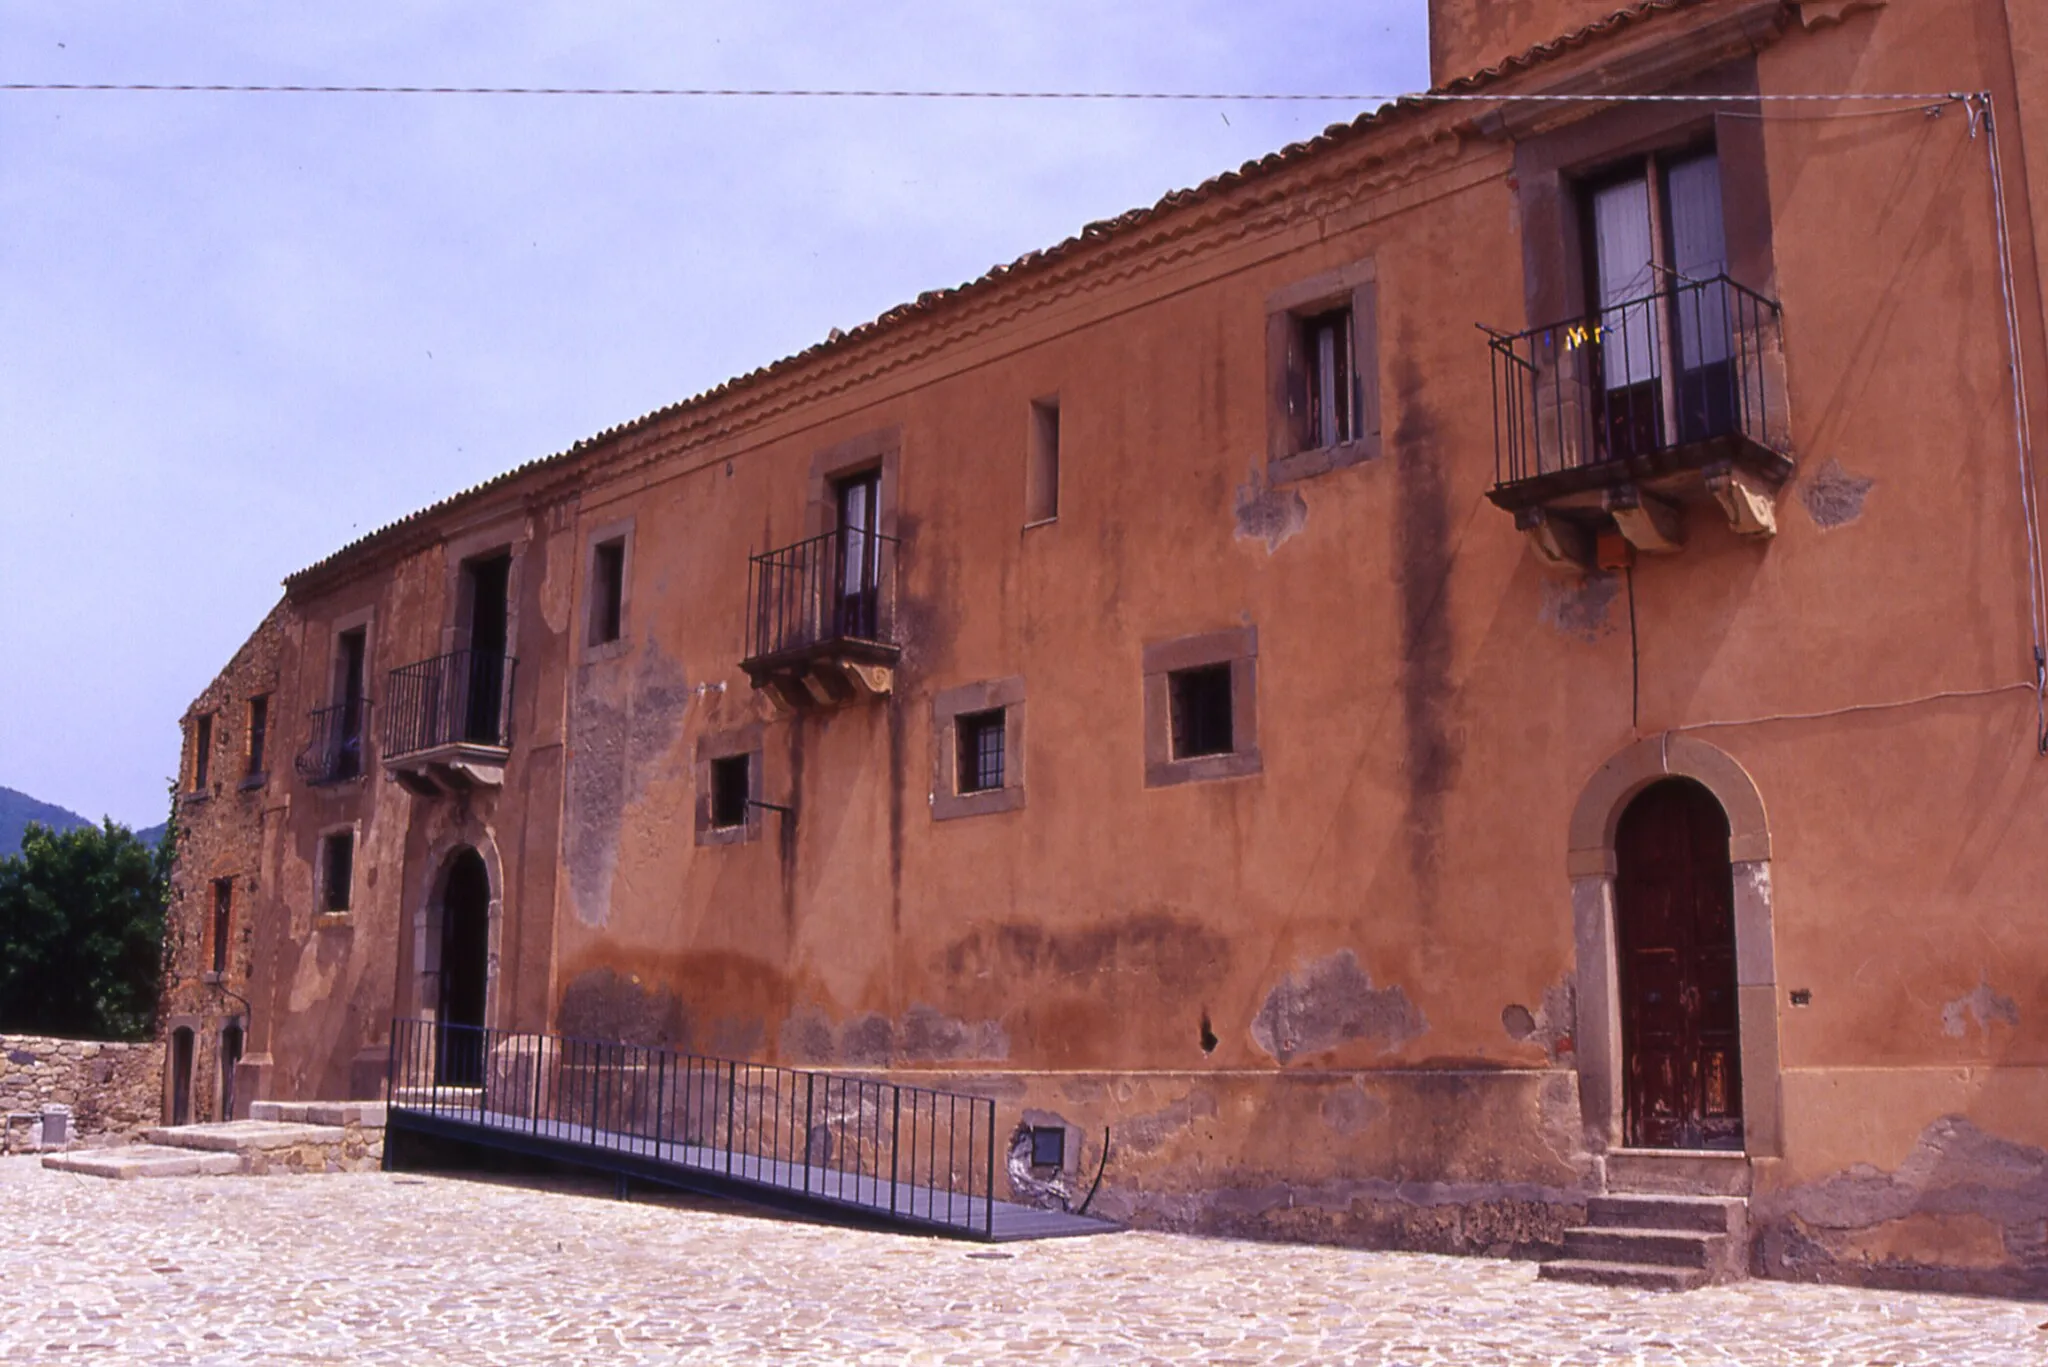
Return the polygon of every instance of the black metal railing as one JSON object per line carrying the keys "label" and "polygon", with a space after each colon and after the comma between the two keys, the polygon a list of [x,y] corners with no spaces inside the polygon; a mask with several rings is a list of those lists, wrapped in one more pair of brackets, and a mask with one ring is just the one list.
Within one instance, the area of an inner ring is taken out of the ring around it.
{"label": "black metal railing", "polygon": [[839,528],[783,548],[750,557],[748,659],[759,659],[844,640],[894,645],[897,538],[856,528]]}
{"label": "black metal railing", "polygon": [[458,651],[389,671],[383,714],[383,748],[387,760],[450,744],[467,744],[509,749],[512,711],[511,704],[516,660],[501,654],[472,651]]}
{"label": "black metal railing", "polygon": [[295,759],[295,767],[302,779],[311,784],[333,783],[356,778],[363,774],[364,740],[371,703],[369,699],[358,698],[310,712],[310,731],[308,743]]}
{"label": "black metal railing", "polygon": [[1515,334],[1491,333],[1497,484],[1508,484],[1567,469],[1651,455],[1735,434],[1782,453],[1782,371],[1778,362],[1780,305],[1722,274],[1707,280],[1682,280],[1654,293],[1560,323]]}
{"label": "black metal railing", "polygon": [[725,1180],[983,1237],[994,1235],[996,1137],[994,1100],[883,1081],[702,1056],[660,1048],[398,1018],[393,1024],[387,1100],[392,1110],[695,1170]]}

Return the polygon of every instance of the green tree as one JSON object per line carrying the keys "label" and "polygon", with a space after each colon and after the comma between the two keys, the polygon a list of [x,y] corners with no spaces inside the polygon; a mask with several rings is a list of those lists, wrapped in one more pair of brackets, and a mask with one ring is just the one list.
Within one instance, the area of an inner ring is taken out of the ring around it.
{"label": "green tree", "polygon": [[153,1030],[161,970],[162,944],[174,839],[169,830],[154,848],[109,820],[104,825],[56,833],[36,823],[28,827],[18,856],[0,859],[0,1031],[114,1040],[147,1038]]}

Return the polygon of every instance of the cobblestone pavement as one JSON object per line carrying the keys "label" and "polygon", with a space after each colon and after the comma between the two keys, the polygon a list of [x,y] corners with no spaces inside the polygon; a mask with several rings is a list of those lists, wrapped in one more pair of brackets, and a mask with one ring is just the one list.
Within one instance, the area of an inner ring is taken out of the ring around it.
{"label": "cobblestone pavement", "polygon": [[2048,1364],[2048,1306],[1757,1282],[1673,1296],[1539,1284],[1530,1264],[1135,1234],[999,1247],[827,1228],[673,1196],[616,1201],[592,1187],[524,1188],[478,1180],[387,1174],[115,1181],[43,1171],[33,1159],[0,1159],[0,1362],[27,1363],[984,1363],[1011,1360],[1093,1363],[1824,1364]]}

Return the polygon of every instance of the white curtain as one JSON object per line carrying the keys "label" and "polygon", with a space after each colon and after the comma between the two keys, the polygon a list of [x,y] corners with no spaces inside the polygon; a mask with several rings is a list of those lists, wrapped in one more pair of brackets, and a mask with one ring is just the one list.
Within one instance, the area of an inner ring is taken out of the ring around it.
{"label": "white curtain", "polygon": [[1596,191],[1593,202],[1605,387],[1621,389],[1657,377],[1660,322],[1655,302],[1648,298],[1656,289],[1648,181],[1640,177]]}
{"label": "white curtain", "polygon": [[1672,165],[1667,178],[1675,272],[1679,283],[1679,365],[1684,371],[1726,360],[1730,353],[1731,311],[1734,301],[1719,283],[1684,289],[1685,281],[1710,281],[1726,272],[1726,254],[1717,158],[1711,153]]}

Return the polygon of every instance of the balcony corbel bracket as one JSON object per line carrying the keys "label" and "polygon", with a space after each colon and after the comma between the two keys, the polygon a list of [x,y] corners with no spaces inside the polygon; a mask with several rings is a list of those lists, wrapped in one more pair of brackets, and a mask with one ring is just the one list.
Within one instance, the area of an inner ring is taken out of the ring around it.
{"label": "balcony corbel bracket", "polygon": [[1704,470],[1705,486],[1726,513],[1732,529],[1739,535],[1759,539],[1771,538],[1776,532],[1775,500],[1771,491],[1749,473],[1724,462]]}
{"label": "balcony corbel bracket", "polygon": [[1578,574],[1589,572],[1593,567],[1593,540],[1587,530],[1579,524],[1555,517],[1542,507],[1534,505],[1515,510],[1516,528],[1522,532],[1538,561],[1548,569]]}
{"label": "balcony corbel bracket", "polygon": [[1655,496],[1643,493],[1637,486],[1624,484],[1605,491],[1605,506],[1625,538],[1641,552],[1659,554],[1675,553],[1683,548],[1685,537],[1683,514],[1679,507]]}

